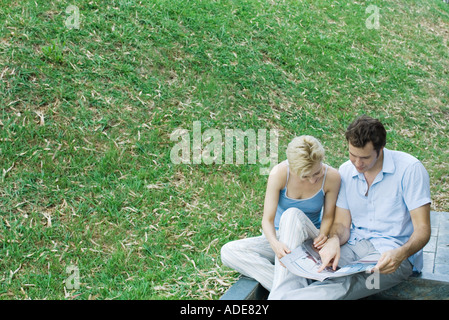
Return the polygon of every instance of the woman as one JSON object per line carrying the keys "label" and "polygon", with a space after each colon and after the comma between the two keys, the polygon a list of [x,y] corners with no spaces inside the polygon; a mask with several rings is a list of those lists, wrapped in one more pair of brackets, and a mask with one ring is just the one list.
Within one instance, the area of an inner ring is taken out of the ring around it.
{"label": "woman", "polygon": [[255,279],[270,291],[288,274],[288,270],[278,260],[310,238],[314,239],[315,248],[320,249],[325,243],[333,221],[336,201],[340,186],[340,176],[337,170],[323,163],[324,155],[324,149],[319,141],[311,136],[302,136],[292,139],[287,148],[287,160],[275,166],[270,173],[267,185],[262,222],[263,235],[256,237],[229,242],[221,248],[221,256],[223,264],[245,275]]}

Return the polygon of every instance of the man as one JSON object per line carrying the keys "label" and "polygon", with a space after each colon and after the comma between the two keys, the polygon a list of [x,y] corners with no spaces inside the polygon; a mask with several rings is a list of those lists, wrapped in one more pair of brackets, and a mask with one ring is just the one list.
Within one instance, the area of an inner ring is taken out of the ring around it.
{"label": "man", "polygon": [[[341,186],[336,206],[334,222],[327,242],[319,252],[323,263],[321,270],[327,265],[335,269],[348,263],[368,256],[377,258],[378,262],[374,269],[375,275],[360,273],[355,275],[315,282],[291,275],[275,291],[270,293],[269,299],[359,299],[389,288],[408,278],[414,270],[420,272],[423,264],[422,249],[430,238],[430,189],[428,173],[422,164],[414,157],[403,152],[389,150],[385,148],[386,140],[386,130],[380,121],[366,116],[361,116],[348,126],[346,133],[348,143],[350,160],[340,166]],[[368,286],[369,277],[376,276],[378,280]]]}

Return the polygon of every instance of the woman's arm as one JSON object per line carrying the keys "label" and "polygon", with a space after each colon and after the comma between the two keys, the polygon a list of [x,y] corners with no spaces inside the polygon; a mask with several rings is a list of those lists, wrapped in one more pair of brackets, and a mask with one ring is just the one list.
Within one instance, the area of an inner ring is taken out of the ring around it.
{"label": "woman's arm", "polygon": [[264,205],[264,209],[262,221],[262,227],[264,234],[276,255],[280,259],[291,251],[286,246],[277,240],[276,235],[276,231],[274,226],[274,222],[279,198],[279,193],[285,185],[287,171],[285,165],[281,163],[275,166],[270,173],[267,184]]}
{"label": "woman's arm", "polygon": [[323,214],[319,235],[318,237],[314,239],[314,245],[317,249],[321,249],[324,244],[327,240],[334,220],[336,204],[337,199],[340,187],[341,179],[340,175],[336,169],[329,167],[324,188],[325,190],[325,199],[324,203]]}

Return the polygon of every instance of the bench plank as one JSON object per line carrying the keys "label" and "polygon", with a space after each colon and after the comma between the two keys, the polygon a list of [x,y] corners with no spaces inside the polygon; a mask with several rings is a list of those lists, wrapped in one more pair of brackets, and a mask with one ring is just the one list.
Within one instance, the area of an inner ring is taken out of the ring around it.
{"label": "bench plank", "polygon": [[449,280],[447,276],[430,274],[421,274],[418,276],[412,276],[394,287],[371,296],[366,299],[389,300],[449,300]]}
{"label": "bench plank", "polygon": [[266,300],[268,296],[269,292],[261,285],[255,280],[249,277],[241,276],[239,280],[235,284],[230,287],[220,299],[221,300]]}

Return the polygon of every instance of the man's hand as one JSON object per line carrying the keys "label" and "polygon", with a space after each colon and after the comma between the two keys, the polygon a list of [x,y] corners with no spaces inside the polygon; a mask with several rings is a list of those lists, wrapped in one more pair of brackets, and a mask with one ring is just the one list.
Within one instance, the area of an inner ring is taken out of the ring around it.
{"label": "man's hand", "polygon": [[324,246],[319,252],[322,261],[322,265],[321,266],[318,270],[318,272],[320,272],[326,268],[328,266],[332,266],[333,270],[336,270],[340,257],[340,242],[338,237],[334,235],[334,237],[329,238]]}
{"label": "man's hand", "polygon": [[406,258],[402,253],[399,247],[396,249],[390,250],[383,253],[377,263],[373,270],[378,272],[382,274],[387,274],[395,272]]}

